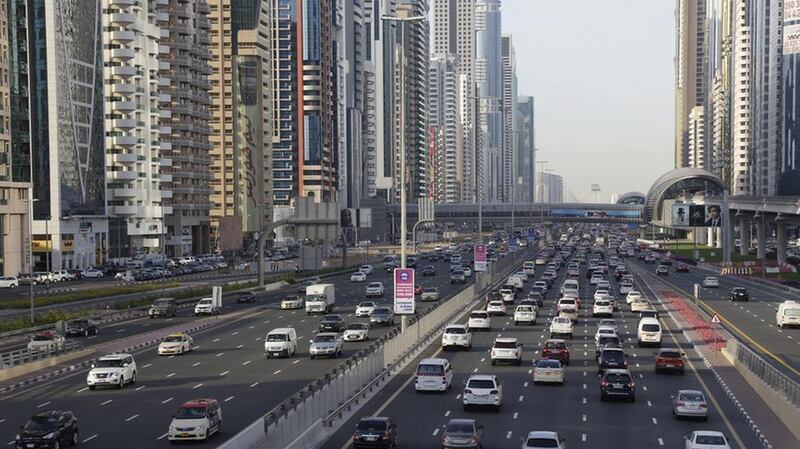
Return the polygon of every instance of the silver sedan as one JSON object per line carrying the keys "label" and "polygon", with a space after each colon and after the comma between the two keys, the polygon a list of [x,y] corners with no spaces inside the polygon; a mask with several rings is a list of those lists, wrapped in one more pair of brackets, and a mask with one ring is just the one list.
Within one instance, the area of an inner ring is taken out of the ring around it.
{"label": "silver sedan", "polygon": [[694,390],[679,390],[676,395],[672,397],[673,401],[673,414],[678,420],[682,417],[693,418],[699,418],[705,421],[708,417],[708,408],[706,399],[701,391]]}

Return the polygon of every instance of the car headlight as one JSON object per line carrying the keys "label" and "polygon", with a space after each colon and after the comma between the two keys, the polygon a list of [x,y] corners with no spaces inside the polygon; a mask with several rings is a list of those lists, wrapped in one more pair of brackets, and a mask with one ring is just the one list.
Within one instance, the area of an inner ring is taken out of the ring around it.
{"label": "car headlight", "polygon": [[15,439],[16,440],[20,440],[21,438],[20,434],[16,434]]}
{"label": "car headlight", "polygon": [[52,432],[47,434],[42,438],[47,439],[53,439],[55,436],[55,432]]}

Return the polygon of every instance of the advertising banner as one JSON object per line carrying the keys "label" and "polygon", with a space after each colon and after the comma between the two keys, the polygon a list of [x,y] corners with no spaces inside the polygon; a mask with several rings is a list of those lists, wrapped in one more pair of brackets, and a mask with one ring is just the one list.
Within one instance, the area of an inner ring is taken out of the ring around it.
{"label": "advertising banner", "polygon": [[518,242],[516,236],[510,236],[508,246],[509,246],[509,250],[512,254],[518,250]]}
{"label": "advertising banner", "polygon": [[701,205],[690,205],[689,209],[690,215],[689,221],[689,225],[693,227],[700,227],[705,226],[705,206]]}
{"label": "advertising banner", "polygon": [[784,10],[783,19],[784,23],[793,21],[800,20],[800,0],[784,0]]}
{"label": "advertising banner", "polygon": [[527,230],[527,237],[530,243],[531,242],[535,240],[536,240],[536,231],[534,227],[528,227]]}
{"label": "advertising banner", "polygon": [[415,313],[415,297],[414,293],[415,277],[414,269],[410,268],[396,268],[394,271],[394,313],[397,315],[411,315]]}
{"label": "advertising banner", "polygon": [[487,248],[485,244],[476,244],[474,247],[474,271],[486,271],[487,265]]}
{"label": "advertising banner", "polygon": [[672,211],[672,226],[686,227],[690,226],[690,204],[674,204]]}
{"label": "advertising banner", "polygon": [[783,54],[786,55],[796,54],[800,53],[800,24],[796,24],[792,25],[785,25],[783,30],[784,34],[783,49]]}

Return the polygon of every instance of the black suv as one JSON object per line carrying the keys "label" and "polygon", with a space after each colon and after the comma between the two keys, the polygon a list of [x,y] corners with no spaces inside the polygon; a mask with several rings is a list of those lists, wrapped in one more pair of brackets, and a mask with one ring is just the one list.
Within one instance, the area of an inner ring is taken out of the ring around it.
{"label": "black suv", "polygon": [[605,401],[610,397],[623,397],[631,402],[635,402],[635,384],[632,377],[627,369],[608,369],[602,377],[600,387],[601,397],[601,401]]}
{"label": "black suv", "polygon": [[422,276],[434,276],[436,275],[436,271],[434,266],[432,265],[427,265],[422,271]]}
{"label": "black suv", "polygon": [[240,292],[237,296],[237,303],[253,303],[256,301],[256,297],[254,293],[252,292]]}
{"label": "black suv", "polygon": [[601,374],[605,371],[615,369],[627,369],[627,358],[624,352],[621,348],[605,347],[601,348],[598,360],[598,374]]}
{"label": "black suv", "polygon": [[98,335],[98,328],[95,322],[91,320],[87,319],[74,319],[76,320],[69,321],[67,325],[66,336],[81,336]]}
{"label": "black suv", "polygon": [[371,448],[392,449],[397,447],[397,427],[393,421],[386,417],[365,417],[360,419],[352,438],[353,449]]}
{"label": "black suv", "polygon": [[326,315],[321,319],[319,326],[319,332],[340,332],[344,331],[345,327],[345,323],[343,319],[340,315]]}
{"label": "black suv", "polygon": [[729,299],[732,301],[745,301],[745,302],[749,301],[749,293],[745,288],[741,287],[734,287],[731,291]]}
{"label": "black suv", "polygon": [[78,420],[70,411],[51,410],[37,413],[30,418],[17,435],[15,441],[15,448],[20,449],[37,448],[49,448],[58,447],[68,444],[74,446],[79,443]]}

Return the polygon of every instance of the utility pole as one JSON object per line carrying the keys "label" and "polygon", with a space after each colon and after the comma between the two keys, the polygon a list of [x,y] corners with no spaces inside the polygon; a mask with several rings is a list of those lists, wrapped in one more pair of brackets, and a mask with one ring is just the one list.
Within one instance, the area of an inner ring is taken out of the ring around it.
{"label": "utility pole", "polygon": [[32,187],[28,187],[28,197],[24,201],[28,203],[28,210],[29,218],[28,222],[29,226],[29,234],[28,251],[29,263],[28,265],[30,273],[29,293],[30,307],[30,322],[33,326],[35,322],[35,316],[34,309],[35,305],[34,296],[33,251],[33,204],[39,200],[37,199],[32,199],[33,191]]}

